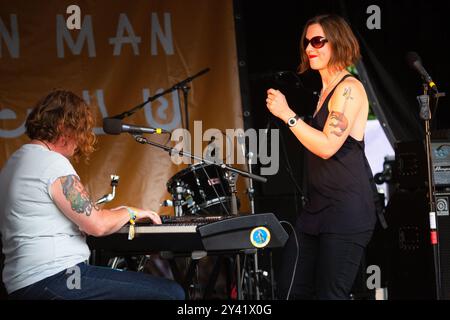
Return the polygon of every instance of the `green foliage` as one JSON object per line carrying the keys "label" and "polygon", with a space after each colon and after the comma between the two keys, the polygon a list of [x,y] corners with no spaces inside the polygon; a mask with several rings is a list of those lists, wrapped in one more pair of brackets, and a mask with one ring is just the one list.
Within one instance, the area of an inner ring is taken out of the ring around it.
{"label": "green foliage", "polygon": [[[377,119],[369,100],[369,107],[368,120],[373,120]],[[347,67],[347,71],[356,76],[358,76],[358,72],[356,66],[354,65],[350,65],[352,66]]]}

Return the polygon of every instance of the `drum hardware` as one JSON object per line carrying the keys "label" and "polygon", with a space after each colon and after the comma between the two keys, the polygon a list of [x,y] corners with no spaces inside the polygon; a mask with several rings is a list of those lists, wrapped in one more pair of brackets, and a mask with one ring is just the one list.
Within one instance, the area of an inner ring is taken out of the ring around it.
{"label": "drum hardware", "polygon": [[160,205],[160,206],[165,207],[173,207],[173,201],[168,199],[164,200]]}
{"label": "drum hardware", "polygon": [[234,172],[227,171],[225,174],[226,179],[228,180],[230,189],[231,197],[231,214],[233,215],[237,215],[238,213],[237,200],[237,191],[236,184],[238,176],[238,174]]}
{"label": "drum hardware", "polygon": [[173,204],[176,218],[177,217],[179,217],[183,215],[183,210],[182,206],[183,202],[183,197],[184,187],[177,184],[173,196]]}
{"label": "drum hardware", "polygon": [[[183,192],[181,188],[179,188],[179,193],[184,197],[178,201],[180,202],[176,204],[179,205],[181,204],[181,209],[180,209],[182,212],[182,207],[186,205],[189,208],[193,207],[195,204],[191,194],[190,195],[190,190],[184,191]],[[166,199],[159,205],[162,207],[174,207],[174,201],[170,199]],[[178,198],[178,193],[177,196]]]}
{"label": "drum hardware", "polygon": [[[249,182],[249,186],[247,190],[248,197],[249,197],[251,212],[253,214],[255,213],[255,209],[254,196],[255,190],[253,186],[253,181],[250,177]],[[247,155],[248,159],[248,169],[251,174],[252,172],[252,159],[254,155],[253,152],[249,151]]]}
{"label": "drum hardware", "polygon": [[96,201],[96,205],[102,204],[105,203],[112,201],[115,197],[115,191],[117,186],[119,182],[119,179],[120,177],[116,175],[111,175],[111,181],[110,186],[111,184],[112,189],[111,193],[107,194],[100,198]]}
{"label": "drum hardware", "polygon": [[137,272],[144,272],[145,265],[151,256],[149,255],[138,255],[136,256],[119,256],[111,257],[108,262],[107,266],[112,269],[125,270],[133,270]]}

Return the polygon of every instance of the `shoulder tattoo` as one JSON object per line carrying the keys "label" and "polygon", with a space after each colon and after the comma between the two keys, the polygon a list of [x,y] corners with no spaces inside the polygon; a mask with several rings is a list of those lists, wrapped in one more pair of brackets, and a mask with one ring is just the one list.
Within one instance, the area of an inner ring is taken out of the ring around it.
{"label": "shoulder tattoo", "polygon": [[351,87],[345,87],[344,90],[343,95],[345,98],[346,103],[348,100],[352,100],[354,99],[352,95],[352,91]]}

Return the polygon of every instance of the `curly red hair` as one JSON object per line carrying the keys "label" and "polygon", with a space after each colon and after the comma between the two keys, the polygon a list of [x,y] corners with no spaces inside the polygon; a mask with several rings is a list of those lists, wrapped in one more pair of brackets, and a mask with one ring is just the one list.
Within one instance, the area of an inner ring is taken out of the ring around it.
{"label": "curly red hair", "polygon": [[74,93],[66,90],[54,90],[38,101],[32,111],[27,118],[25,125],[26,127],[26,134],[32,139],[44,140],[53,143],[61,137],[66,136],[76,139],[77,147],[73,157],[76,162],[83,156],[87,160],[89,156],[95,149],[94,147],[96,139],[93,129],[95,122],[92,109],[87,104],[84,100]]}

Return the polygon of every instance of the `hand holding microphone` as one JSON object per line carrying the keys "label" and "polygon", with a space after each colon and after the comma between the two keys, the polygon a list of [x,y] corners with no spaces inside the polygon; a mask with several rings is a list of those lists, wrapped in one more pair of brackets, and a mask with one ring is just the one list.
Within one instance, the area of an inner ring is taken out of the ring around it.
{"label": "hand holding microphone", "polygon": [[266,106],[271,113],[275,116],[279,118],[287,124],[288,119],[295,116],[295,112],[292,111],[289,106],[284,95],[278,90],[270,88],[267,92]]}

